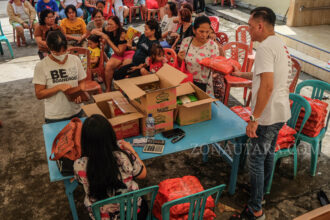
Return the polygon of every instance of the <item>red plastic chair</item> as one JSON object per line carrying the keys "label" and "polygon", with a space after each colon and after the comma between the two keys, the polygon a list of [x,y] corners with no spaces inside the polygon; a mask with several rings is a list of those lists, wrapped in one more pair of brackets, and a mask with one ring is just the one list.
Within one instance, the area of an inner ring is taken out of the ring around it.
{"label": "red plastic chair", "polygon": [[291,57],[292,65],[292,71],[290,77],[289,75],[289,80],[292,80],[290,84],[289,89],[290,93],[294,93],[295,91],[296,86],[300,75],[301,70],[301,66],[300,64],[295,58]]}
{"label": "red plastic chair", "polygon": [[247,72],[251,72],[252,67],[254,62],[255,57],[255,53],[253,51],[253,42],[251,38],[251,36],[248,29],[249,27],[245,25],[241,26],[239,26],[236,31],[236,42],[240,42],[249,45],[249,51],[247,67]]}
{"label": "red plastic chair", "polygon": [[244,26],[239,26],[236,30],[236,35],[235,33],[236,38],[236,42],[240,42],[249,45],[249,54],[251,54],[253,49],[253,41],[251,40],[251,36],[248,29],[249,27],[246,25],[242,25]]}
{"label": "red plastic chair", "polygon": [[[249,26],[245,25],[241,26],[239,26],[236,30],[235,36],[236,38],[236,42],[240,42],[249,45],[249,52],[247,64],[247,68],[246,70],[247,72],[251,72],[252,71],[252,67],[255,59],[255,54],[253,50],[253,43],[249,30]],[[246,101],[247,89],[249,88],[244,88],[244,101]]]}
{"label": "red plastic chair", "polygon": [[133,22],[132,21],[132,16],[133,14],[135,18],[136,12],[137,8],[138,9],[140,10],[141,20],[143,20],[143,14],[142,5],[134,5],[134,0],[123,0],[124,5],[126,5],[129,9],[129,23]]}
{"label": "red plastic chair", "polygon": [[85,82],[85,87],[84,91],[93,94],[98,93],[102,93],[102,90],[100,85],[96,82],[92,80],[91,66],[90,59],[90,52],[88,49],[80,47],[72,47],[68,49],[68,51],[69,53],[77,56],[81,59],[83,66],[86,71],[86,75],[87,75]]}
{"label": "red plastic chair", "polygon": [[227,34],[223,32],[218,32],[216,33],[217,39],[218,37],[222,46],[223,46],[228,43],[229,39]]}
{"label": "red plastic chair", "polygon": [[[248,51],[249,50],[248,45],[238,42],[231,42],[224,45],[223,49],[227,58],[229,58],[233,59],[237,61],[241,64],[242,68],[241,69],[242,72],[246,72],[247,65]],[[231,86],[232,87],[242,87],[246,88],[251,87],[252,83],[252,81],[247,79],[230,75],[226,75],[225,78],[226,88],[224,100],[224,104],[227,105],[230,91]],[[244,91],[244,102],[246,98],[246,92],[248,91]]]}
{"label": "red plastic chair", "polygon": [[211,22],[211,26],[215,33],[218,33],[219,29],[219,24],[220,26],[219,22],[219,18],[216,16],[210,16],[209,18]]}
{"label": "red plastic chair", "polygon": [[[28,29],[30,33],[31,40],[33,40],[33,30],[34,32],[33,28],[28,27],[30,28],[25,28],[22,30]],[[16,30],[17,29],[13,28],[13,32],[14,44],[16,41]]]}

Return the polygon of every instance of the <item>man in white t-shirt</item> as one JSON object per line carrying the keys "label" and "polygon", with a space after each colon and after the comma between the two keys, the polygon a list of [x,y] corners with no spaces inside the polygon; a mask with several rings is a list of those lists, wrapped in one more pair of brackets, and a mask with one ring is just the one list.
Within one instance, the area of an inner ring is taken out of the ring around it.
{"label": "man in white t-shirt", "polygon": [[265,190],[269,182],[273,166],[275,147],[278,133],[284,124],[291,116],[289,97],[288,77],[291,70],[291,58],[285,45],[280,38],[275,35],[274,29],[276,17],[274,13],[271,9],[264,7],[260,7],[251,11],[251,15],[249,21],[249,31],[251,36],[251,40],[260,42],[256,51],[254,73],[244,73],[236,71],[232,75],[252,79],[252,114],[246,129],[247,136],[251,138],[251,146],[249,146],[249,169],[251,186],[250,197],[248,204],[240,215],[235,215],[230,219],[266,219],[262,209],[262,202]]}
{"label": "man in white t-shirt", "polygon": [[83,81],[86,77],[86,73],[82,65],[81,61],[77,56],[68,54],[66,53],[67,45],[67,41],[63,33],[59,31],[52,31],[48,33],[46,41],[47,45],[51,52],[52,53],[36,64],[32,83],[35,85],[35,91],[37,99],[43,99],[45,108],[45,122],[48,123],[70,119],[74,117],[82,117],[82,111],[80,105],[73,101],[68,99],[65,93],[68,89],[76,87],[83,87]]}

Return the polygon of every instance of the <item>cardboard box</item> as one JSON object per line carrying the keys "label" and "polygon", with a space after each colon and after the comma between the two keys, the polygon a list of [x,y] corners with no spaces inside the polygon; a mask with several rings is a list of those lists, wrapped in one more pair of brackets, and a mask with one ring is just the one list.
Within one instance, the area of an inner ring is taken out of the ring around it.
{"label": "cardboard box", "polygon": [[182,105],[178,105],[177,109],[175,113],[176,122],[180,125],[187,125],[196,123],[208,120],[211,120],[211,106],[212,102],[216,101],[218,100],[211,97],[195,85],[194,84],[189,82],[190,83],[184,83],[182,84],[176,88],[178,97],[184,95],[192,94],[193,93],[197,96],[198,100],[198,101],[187,103]]}
{"label": "cardboard box", "polygon": [[329,205],[323,206],[319,208],[313,210],[295,218],[294,220],[326,220],[330,219],[330,203]]}
{"label": "cardboard box", "polygon": [[109,106],[108,101],[118,98],[124,98],[123,94],[118,91],[114,92],[105,93],[93,96],[95,103],[82,106],[82,108],[88,117],[94,114],[98,114],[102,115],[108,119],[114,130],[118,139],[121,139],[134,136],[138,136],[140,133],[139,123],[139,119],[143,118],[143,114],[139,113],[134,107],[134,111],[130,107],[130,113],[112,118],[111,119],[111,115]]}
{"label": "cardboard box", "polygon": [[[159,133],[168,130],[173,129],[173,115],[174,111],[172,109],[171,111],[163,112],[157,112],[152,114],[155,120],[155,127],[156,133]],[[141,132],[145,137],[146,135],[146,123],[147,115],[144,115],[146,116],[142,119],[141,120]]]}
{"label": "cardboard box", "polygon": [[[157,73],[143,76],[114,81],[115,85],[121,89],[129,98],[132,104],[137,107],[146,114],[150,113],[163,112],[169,111],[175,109],[177,105],[176,102],[176,86],[178,86],[186,76],[185,74],[173,67],[167,64],[165,64]],[[145,91],[141,89],[142,85],[148,84],[149,83],[159,83],[159,89],[152,91]]]}

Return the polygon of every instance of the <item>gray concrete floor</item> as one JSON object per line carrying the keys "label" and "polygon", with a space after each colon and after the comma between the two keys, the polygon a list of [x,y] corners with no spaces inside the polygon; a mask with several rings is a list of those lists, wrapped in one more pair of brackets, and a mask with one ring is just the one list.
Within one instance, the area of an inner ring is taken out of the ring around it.
{"label": "gray concrete floor", "polygon": [[[43,117],[43,103],[35,98],[32,80],[34,66],[38,60],[36,43],[28,39],[28,47],[17,48],[13,43],[12,30],[5,13],[7,1],[0,1],[0,18],[5,34],[11,42],[14,50],[15,59],[10,59],[9,52],[4,44],[5,55],[0,57],[0,120],[4,123],[0,131],[0,153],[1,157],[0,164],[0,219],[72,219],[63,183],[59,182],[50,183],[42,131]],[[313,209],[320,207],[315,193],[322,188],[330,197],[329,174],[328,166],[330,153],[329,147],[330,135],[327,131],[318,165],[318,171],[315,177],[309,176],[310,156],[310,147],[303,143],[298,147],[298,173],[295,179],[292,178],[293,170],[292,158],[285,158],[276,169],[271,194],[266,197],[267,203],[264,209],[268,219],[291,219]],[[197,151],[186,151],[174,155],[170,155],[146,161],[149,176],[144,180],[139,182],[139,186],[144,187],[154,185],[165,179],[189,175],[197,176],[206,189],[223,183],[228,184],[230,168],[215,151],[211,151],[208,162],[203,164],[201,154]],[[237,191],[235,195],[230,197],[226,190],[221,197],[220,202],[227,205],[240,210],[248,200],[248,192],[243,189],[243,185],[249,183],[247,167],[238,175]],[[81,186],[75,192],[76,204],[80,219],[88,219],[86,211],[83,205],[83,190]],[[234,31],[237,24],[221,19],[220,30],[229,34],[230,40],[234,41]],[[238,88],[231,91],[229,106],[241,105],[243,90]],[[217,219],[228,219],[232,212],[220,213],[217,208]],[[302,72],[299,81],[313,78]],[[29,39],[27,31],[26,38]]]}

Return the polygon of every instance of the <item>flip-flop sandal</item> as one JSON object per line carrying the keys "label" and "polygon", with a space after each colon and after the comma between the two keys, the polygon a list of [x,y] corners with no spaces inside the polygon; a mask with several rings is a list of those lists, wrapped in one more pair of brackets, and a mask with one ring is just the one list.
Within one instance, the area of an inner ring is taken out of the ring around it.
{"label": "flip-flop sandal", "polygon": [[323,190],[321,190],[317,193],[317,197],[320,202],[321,206],[326,206],[324,205],[330,204],[329,200],[327,196]]}

